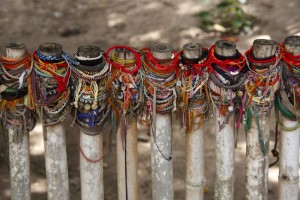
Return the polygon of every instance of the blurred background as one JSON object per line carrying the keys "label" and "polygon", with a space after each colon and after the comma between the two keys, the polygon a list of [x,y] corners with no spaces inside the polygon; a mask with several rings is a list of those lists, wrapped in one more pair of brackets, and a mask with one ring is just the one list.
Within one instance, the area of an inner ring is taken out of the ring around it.
{"label": "blurred background", "polygon": [[[176,0],[83,0],[1,0],[0,13],[0,47],[9,42],[23,42],[32,53],[43,42],[56,42],[62,44],[64,51],[70,54],[74,54],[79,46],[88,44],[96,45],[105,50],[114,45],[127,45],[139,48],[147,47],[154,42],[162,42],[170,44],[174,50],[179,50],[185,43],[197,42],[208,48],[217,40],[224,39],[235,42],[242,53],[249,49],[254,39],[260,38],[271,39],[281,43],[288,35],[300,34],[300,2],[296,0],[283,1],[279,0],[228,0],[224,1],[216,0],[188,0],[184,1]],[[31,179],[32,199],[37,200],[46,199],[47,184],[45,179],[44,148],[41,125],[37,124],[36,128],[30,133],[31,169]],[[145,200],[151,199],[150,144],[148,140],[148,127],[139,123],[140,138],[138,146],[139,156],[139,169],[140,199]],[[184,199],[185,149],[184,135],[174,116],[173,122],[174,148],[174,193],[175,199]],[[72,117],[65,122],[66,131],[69,173],[71,200],[80,199],[79,153],[76,143],[74,132],[69,126]],[[205,194],[205,199],[213,199],[215,159],[214,146],[214,129],[208,128],[214,126],[212,118],[206,125],[205,145],[207,190]],[[245,191],[245,133],[241,128],[239,136],[236,157],[235,199],[244,199]],[[115,144],[113,141],[111,150],[104,159],[105,165],[104,173],[105,189],[105,199],[112,200],[117,199],[116,162]],[[10,199],[10,191],[9,172],[5,155],[5,146],[2,133],[0,139],[0,200]],[[269,199],[277,199],[278,165],[270,169],[270,176]],[[271,148],[273,144],[275,122],[272,118],[271,129]],[[275,158],[270,157],[271,161]]]}

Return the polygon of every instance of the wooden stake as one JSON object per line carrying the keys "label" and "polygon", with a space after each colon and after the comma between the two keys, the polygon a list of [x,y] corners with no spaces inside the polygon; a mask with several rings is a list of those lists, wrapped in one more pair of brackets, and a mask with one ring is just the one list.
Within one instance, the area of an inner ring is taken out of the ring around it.
{"label": "wooden stake", "polygon": [[[269,166],[268,155],[264,156],[261,149],[261,145],[259,141],[259,136],[257,124],[255,122],[255,115],[252,118],[252,126],[247,135],[247,149],[246,158],[247,156],[246,173],[246,198],[250,200],[266,200],[268,197],[268,176]],[[253,42],[253,56],[257,59],[261,59],[268,58],[275,55],[276,47],[276,42],[271,40],[259,39]],[[263,141],[267,149],[269,145],[270,129],[270,118],[269,113],[264,113],[258,116],[257,115],[262,135]]]}
{"label": "wooden stake", "polygon": [[[11,193],[11,199],[14,200],[24,199],[25,200],[31,200],[30,183],[30,164],[29,141],[29,133],[23,133],[18,131],[20,130],[15,130],[7,126],[6,128],[8,132],[9,142],[9,157],[10,171]],[[25,54],[27,50],[24,44],[20,43],[11,43],[5,46],[6,56],[9,58],[17,58],[21,57]],[[22,139],[14,139],[19,137]]]}
{"label": "wooden stake", "polygon": [[[215,114],[216,118],[216,122],[215,126],[217,130],[216,133],[216,144],[215,148],[216,154],[216,171],[215,194],[215,200],[232,200],[234,193],[234,166],[235,158],[234,135],[234,121],[232,116],[229,121],[221,131],[219,129],[219,124],[223,124],[227,117],[221,115],[221,114],[217,108]],[[215,54],[225,57],[233,57],[236,53],[236,45],[230,42],[222,40],[218,40],[215,45]]]}
{"label": "wooden stake", "polygon": [[[118,200],[138,200],[138,169],[137,138],[137,115],[135,115],[129,119],[131,123],[130,123],[129,127],[125,127],[125,134],[123,137],[121,132],[122,130],[122,119],[118,128],[116,139],[117,143],[117,163],[118,185]],[[116,48],[116,56],[120,58],[129,59],[135,59],[134,54],[127,50],[120,48]],[[124,138],[122,142],[122,137]]]}
{"label": "wooden stake", "polygon": [[[299,167],[299,152],[300,132],[300,128],[293,131],[289,131],[281,130],[281,134],[280,136],[281,142],[280,146],[279,175],[279,200],[298,200],[298,194],[299,190],[298,186],[299,180],[299,175],[298,171]],[[285,39],[284,44],[286,50],[296,56],[300,56],[300,36],[290,36]],[[292,121],[282,116],[283,122],[284,127],[293,127],[300,122],[298,120]]]}
{"label": "wooden stake", "polygon": [[[193,127],[190,133],[186,134],[186,182],[185,186],[186,190],[185,199],[188,200],[203,200],[205,183],[206,183],[204,172],[204,128],[203,124],[199,129],[198,126],[200,119],[196,117],[193,122]],[[202,49],[201,45],[197,43],[195,44],[190,43],[183,46],[183,55],[187,58],[192,59],[196,59],[202,56]]]}
{"label": "wooden stake", "polygon": [[[172,113],[164,114],[156,113],[156,117],[151,125],[151,152],[152,174],[152,200],[173,200],[173,172],[172,149]],[[169,46],[165,44],[153,44],[150,49],[153,56],[158,60],[171,59],[172,55],[172,52]],[[157,124],[153,127],[153,123]]]}
{"label": "wooden stake", "polygon": [[[47,182],[48,186],[47,188],[48,200],[66,199],[66,200],[70,199],[69,192],[68,166],[67,163],[66,142],[65,139],[65,130],[62,122],[57,124],[49,126],[44,127],[44,138],[45,154],[46,170]],[[46,56],[50,56],[61,57],[62,53],[62,45],[55,43],[45,43],[39,46],[39,50],[42,55]]]}
{"label": "wooden stake", "polygon": [[[88,128],[84,128],[80,127],[80,145],[82,152],[80,155],[80,167],[81,189],[81,200],[88,200],[93,199],[104,200],[103,170],[103,139],[102,132],[96,131]],[[100,56],[101,52],[100,48],[95,46],[90,45],[86,45],[78,48],[77,55],[84,58],[95,58]],[[97,162],[92,162],[86,159],[84,155],[91,160],[97,160]]]}

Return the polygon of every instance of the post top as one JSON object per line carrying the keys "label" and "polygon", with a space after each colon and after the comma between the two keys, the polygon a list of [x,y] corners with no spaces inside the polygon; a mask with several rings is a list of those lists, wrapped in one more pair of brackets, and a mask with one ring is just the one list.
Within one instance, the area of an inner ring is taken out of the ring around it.
{"label": "post top", "polygon": [[202,53],[202,47],[200,43],[188,43],[183,46],[183,55],[187,58],[194,59],[192,58],[197,58],[201,57]]}
{"label": "post top", "polygon": [[102,53],[100,48],[96,46],[92,45],[86,45],[78,47],[77,52],[77,56],[89,58],[95,58],[100,56],[101,54]]}
{"label": "post top", "polygon": [[26,44],[16,42],[12,42],[5,45],[5,56],[11,58],[17,58],[21,57],[26,53],[27,49],[25,45]]}
{"label": "post top", "polygon": [[262,39],[255,39],[253,43],[253,50],[252,50],[254,58],[258,58],[261,59],[271,57],[275,55],[277,44],[276,42],[272,40]]}
{"label": "post top", "polygon": [[58,58],[59,57],[61,57],[62,53],[62,46],[60,44],[56,43],[44,43],[40,45],[39,48],[40,53],[45,56],[54,56]]}
{"label": "post top", "polygon": [[267,45],[276,45],[276,42],[272,40],[266,39],[255,39],[253,42],[253,46],[258,45],[266,46]]}
{"label": "post top", "polygon": [[151,45],[150,50],[154,58],[163,60],[164,59],[171,59],[172,55],[172,51],[169,45],[164,43],[156,43]]}
{"label": "post top", "polygon": [[7,44],[6,43],[5,48],[16,49],[20,49],[21,50],[26,49],[25,45],[22,43],[14,42],[12,42]]}
{"label": "post top", "polygon": [[230,57],[235,55],[236,53],[236,44],[232,42],[224,40],[218,40],[215,44],[215,53],[218,55],[226,57]]}
{"label": "post top", "polygon": [[285,48],[288,52],[293,54],[294,55],[300,55],[300,36],[290,36],[286,38],[285,38],[284,42],[284,46]]}
{"label": "post top", "polygon": [[115,51],[116,56],[120,58],[127,59],[134,59],[135,57],[135,56],[132,52],[127,49],[123,48],[116,48]]}

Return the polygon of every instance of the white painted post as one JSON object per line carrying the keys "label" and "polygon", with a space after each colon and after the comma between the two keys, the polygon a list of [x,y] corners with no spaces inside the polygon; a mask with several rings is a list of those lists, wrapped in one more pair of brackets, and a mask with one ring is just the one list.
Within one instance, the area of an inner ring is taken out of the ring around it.
{"label": "white painted post", "polygon": [[[298,200],[298,195],[299,189],[298,185],[299,181],[299,172],[298,174],[299,166],[299,152],[300,132],[299,128],[293,131],[286,131],[282,130],[281,133],[280,157],[279,172],[279,200]],[[286,127],[292,127],[296,125],[299,121],[292,121],[288,119],[283,119],[283,125]]]}
{"label": "white painted post", "polygon": [[[172,154],[172,150],[171,146],[172,136],[171,137],[172,129],[171,125],[172,119],[172,114],[165,114],[165,115],[157,113],[156,116],[156,136],[155,140],[151,134],[151,151],[152,173],[152,196],[153,200],[161,200],[159,199],[172,200],[173,198],[173,165],[172,160],[166,160],[161,154],[161,152],[164,156],[168,156]],[[158,150],[157,146],[160,148]]]}
{"label": "white painted post", "polygon": [[[232,200],[234,195],[234,168],[235,156],[234,133],[234,121],[232,116],[228,123],[225,122],[225,125],[223,129],[219,130],[219,125],[224,123],[226,117],[219,113],[219,109],[216,109],[215,115],[216,119],[216,144],[215,148],[216,156],[216,171],[215,194],[215,199],[220,200]],[[233,57],[236,53],[236,44],[226,41],[220,40],[215,43],[215,54],[225,57]]]}
{"label": "white painted post", "polygon": [[128,200],[126,199],[138,200],[138,176],[137,171],[138,173],[137,154],[137,120],[136,116],[129,120],[132,120],[128,128],[124,127],[126,132],[124,136],[124,141],[122,141],[121,131],[121,127],[118,128],[118,133],[116,138],[117,142],[117,163],[118,185],[118,199],[121,200]]}
{"label": "white painted post", "polygon": [[132,119],[130,126],[127,130],[126,139],[126,160],[127,180],[127,188],[128,200],[138,200],[138,195],[139,195],[138,191],[139,187],[138,176],[138,162],[137,141],[137,116],[136,116]]}
{"label": "white painted post", "polygon": [[[129,119],[130,123],[129,127],[123,126],[127,130],[122,130],[122,123],[124,123],[121,119],[120,124],[118,128],[116,139],[117,147],[117,166],[118,188],[118,200],[138,200],[138,160],[137,155],[138,157],[137,150],[137,116],[135,115]],[[134,54],[129,51],[122,48],[117,48],[115,53],[117,57],[127,59],[135,59]],[[122,131],[124,131],[126,135],[122,135]],[[127,115],[123,117],[128,117]]]}
{"label": "white painted post", "polygon": [[[80,167],[81,189],[81,199],[84,200],[93,200],[91,199],[104,200],[103,170],[103,158],[104,154],[103,149],[103,139],[102,132],[94,130],[91,128],[84,128],[79,125],[80,131],[80,147],[82,152],[80,152]],[[77,52],[77,56],[85,58],[97,58],[101,54],[101,50],[97,46],[86,45],[78,48]]]}
{"label": "white painted post", "polygon": [[[246,146],[247,151],[246,155],[247,159],[246,168],[246,198],[250,200],[267,200],[267,192],[268,174],[269,164],[268,157],[263,155],[261,151],[261,146],[259,142],[259,138],[258,129],[253,116],[252,121],[252,125],[251,130],[247,133]],[[263,115],[259,117],[260,129],[263,134],[264,142],[269,142],[269,115]]]}
{"label": "white painted post", "polygon": [[[45,133],[44,131],[45,160],[46,166],[47,188],[47,192],[48,200],[58,200],[56,199],[66,200],[70,199],[69,194],[69,183],[68,174],[67,155],[66,151],[65,130],[63,126],[63,121],[54,125],[44,126]],[[39,46],[39,50],[42,55],[47,56],[52,56],[61,57],[62,49],[61,45],[54,43],[45,43]]]}
{"label": "white painted post", "polygon": [[69,190],[68,171],[67,160],[66,147],[65,134],[65,130],[63,126],[63,122],[58,124],[49,126],[46,127],[46,140],[44,141],[45,151],[46,174],[47,180],[47,194],[49,200],[54,200],[58,199],[67,200],[69,199]]}
{"label": "white painted post", "polygon": [[9,150],[10,170],[11,192],[11,199],[14,200],[24,199],[25,200],[31,200],[30,185],[30,168],[29,145],[29,135],[27,134],[22,134],[22,141],[16,143],[13,139],[16,135],[16,131],[10,128],[7,128],[9,137]]}
{"label": "white painted post", "polygon": [[80,167],[81,189],[81,200],[89,200],[93,199],[102,200],[104,199],[103,173],[103,144],[102,133],[95,135],[88,135],[86,129],[85,131],[81,130],[80,133],[80,145],[82,151],[86,157],[92,160],[97,160],[97,162],[93,162],[89,161],[80,153]]}
{"label": "white painted post", "polygon": [[[172,113],[164,114],[156,113],[156,117],[151,125],[151,152],[152,174],[152,200],[173,200],[173,173],[172,150]],[[152,54],[155,59],[160,60],[167,59],[171,59],[172,53],[170,47],[164,44],[153,44],[150,49]],[[153,132],[155,132],[155,139],[153,133]]]}
{"label": "white painted post", "polygon": [[[246,143],[247,148],[246,158],[247,156],[246,173],[246,198],[250,200],[266,200],[268,197],[268,178],[269,164],[268,155],[264,156],[261,149],[261,145],[259,139],[259,134],[257,125],[255,120],[256,120],[254,115],[251,120],[252,120],[252,128],[248,131]],[[275,41],[269,40],[255,40],[253,43],[253,51],[252,51],[254,58],[258,59],[262,59],[270,57],[275,55],[277,45]],[[270,120],[269,113],[262,113],[257,116],[260,125],[260,129],[262,134],[263,141],[267,149],[269,145],[270,129]]]}
{"label": "white painted post", "polygon": [[[281,141],[280,148],[279,173],[279,200],[298,200],[298,194],[299,190],[298,186],[299,180],[299,175],[298,171],[299,167],[299,158],[300,128],[293,131],[289,131],[281,130],[281,134],[280,137]],[[290,36],[285,39],[284,44],[286,50],[296,56],[300,55],[300,36]],[[294,127],[300,121],[292,121],[286,118],[282,117],[283,119],[283,125],[286,127]]]}
{"label": "white painted post", "polygon": [[[186,180],[185,186],[186,190],[185,199],[188,200],[203,200],[204,193],[204,189],[206,181],[204,171],[204,128],[203,124],[199,129],[198,125],[200,121],[199,117],[194,119],[192,128],[191,132],[186,134]],[[183,54],[186,58],[191,59],[196,59],[202,56],[202,49],[200,44],[190,44],[192,43],[184,45],[183,50]]]}
{"label": "white painted post", "polygon": [[[9,158],[10,170],[11,192],[11,199],[14,200],[24,199],[25,200],[31,200],[30,183],[30,169],[29,138],[29,134],[27,133],[18,133],[18,130],[14,130],[7,126],[8,135],[9,139]],[[24,55],[27,50],[24,44],[18,43],[11,43],[6,45],[5,49],[6,53],[6,57],[13,58],[18,58]],[[21,139],[16,140],[17,134],[20,134]]]}

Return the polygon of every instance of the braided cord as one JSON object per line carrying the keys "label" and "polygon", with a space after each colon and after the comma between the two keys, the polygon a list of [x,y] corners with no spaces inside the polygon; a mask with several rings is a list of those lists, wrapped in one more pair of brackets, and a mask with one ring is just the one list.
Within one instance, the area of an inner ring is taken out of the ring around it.
{"label": "braided cord", "polygon": [[[180,51],[179,65],[180,69],[180,74],[176,83],[177,99],[177,103],[179,106],[179,110],[182,116],[184,126],[185,126],[186,133],[189,133],[195,125],[199,128],[205,121],[208,117],[209,110],[208,97],[206,92],[205,94],[205,87],[209,77],[208,72],[208,68],[210,61],[209,57],[207,56],[207,49],[203,49],[203,54],[206,54],[206,56],[201,57],[197,59],[191,59],[185,58]],[[194,125],[196,117],[198,118],[197,123]]]}
{"label": "braided cord", "polygon": [[6,55],[1,56],[0,69],[0,77],[1,89],[0,110],[0,117],[3,123],[14,130],[16,130],[18,136],[22,133],[28,133],[34,128],[36,121],[31,110],[29,109],[33,109],[32,94],[28,89],[31,85],[30,75],[33,67],[32,58],[27,50],[21,57],[15,58],[11,58]]}
{"label": "braided cord", "polygon": [[[48,122],[51,124],[56,123],[63,121],[68,115],[70,109],[66,109],[69,100],[70,94],[70,90],[68,86],[70,76],[69,61],[63,58],[57,58],[53,56],[44,56],[38,50],[33,53],[34,63],[34,69],[31,76],[32,86],[31,88],[34,100],[37,107],[40,111],[38,112],[42,120],[44,117],[44,114],[51,118],[52,122]],[[42,121],[44,125],[47,125],[43,119]],[[42,110],[48,111],[45,114]],[[64,57],[67,54],[63,52]]]}

